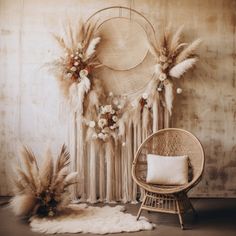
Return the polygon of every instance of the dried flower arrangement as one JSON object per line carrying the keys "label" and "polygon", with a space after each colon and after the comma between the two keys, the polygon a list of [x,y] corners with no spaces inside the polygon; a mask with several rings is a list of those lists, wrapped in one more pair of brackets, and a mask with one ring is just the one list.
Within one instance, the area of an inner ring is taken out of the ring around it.
{"label": "dried flower arrangement", "polygon": [[64,209],[71,201],[70,194],[68,190],[68,187],[76,183],[78,173],[76,172],[69,173],[68,168],[70,156],[65,145],[63,145],[60,154],[57,159],[55,167],[53,163],[53,158],[50,151],[47,152],[41,168],[39,168],[35,156],[32,151],[24,147],[21,154],[22,162],[24,165],[24,169],[17,167],[16,170],[16,176],[13,180],[14,191],[15,195],[11,202],[11,206],[14,212],[17,216],[29,217],[35,215],[44,217],[47,216],[54,216]]}
{"label": "dried flower arrangement", "polygon": [[[158,85],[157,89],[160,93],[165,89],[165,100],[167,108],[171,114],[173,99],[173,87],[172,83],[174,78],[179,78],[187,71],[194,66],[198,59],[197,54],[196,56],[195,51],[201,42],[202,40],[198,39],[189,44],[181,42],[181,38],[183,29],[183,25],[172,35],[170,31],[170,28],[166,30],[163,36],[156,45],[150,42],[149,43],[150,47],[150,51],[155,58],[156,62],[155,69],[156,77],[158,80]],[[177,88],[177,94],[181,94],[182,90],[181,88]]]}
{"label": "dried flower arrangement", "polygon": [[110,105],[103,105],[99,107],[98,116],[98,120],[96,121],[91,121],[87,122],[87,124],[91,129],[92,127],[94,131],[92,135],[92,139],[99,139],[105,141],[111,136],[115,137],[115,131],[117,130],[118,126],[118,109],[109,104]]}
{"label": "dried flower arrangement", "polygon": [[97,58],[96,53],[96,47],[102,38],[95,36],[95,32],[96,24],[85,24],[80,21],[74,33],[70,24],[68,24],[68,32],[64,38],[54,34],[54,37],[65,54],[58,59],[50,63],[51,68],[56,75],[64,94],[69,100],[74,110],[79,112],[79,114],[83,114],[83,103],[85,96],[94,84],[92,75],[93,69],[100,67],[101,65]]}

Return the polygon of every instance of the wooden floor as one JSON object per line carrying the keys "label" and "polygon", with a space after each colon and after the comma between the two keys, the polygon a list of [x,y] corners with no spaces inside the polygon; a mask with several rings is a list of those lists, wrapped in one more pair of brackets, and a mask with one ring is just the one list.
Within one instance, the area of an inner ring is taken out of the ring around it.
{"label": "wooden floor", "polygon": [[[128,233],[114,234],[114,236],[142,236],[140,235],[149,236],[198,236],[236,236],[236,199],[192,199],[193,204],[198,213],[198,218],[195,222],[190,212],[184,216],[187,230],[182,231],[179,226],[178,217],[174,215],[155,213],[150,213],[144,212],[142,215],[150,219],[156,226],[155,230],[151,231],[144,231],[132,233]],[[31,232],[27,223],[21,221],[15,217],[7,206],[3,204],[4,199],[0,197],[0,236],[34,236],[39,234]],[[129,213],[136,215],[138,210],[138,205],[133,205],[127,204],[126,207]],[[60,234],[60,236],[71,236],[75,234]],[[86,236],[91,234],[82,234]]]}

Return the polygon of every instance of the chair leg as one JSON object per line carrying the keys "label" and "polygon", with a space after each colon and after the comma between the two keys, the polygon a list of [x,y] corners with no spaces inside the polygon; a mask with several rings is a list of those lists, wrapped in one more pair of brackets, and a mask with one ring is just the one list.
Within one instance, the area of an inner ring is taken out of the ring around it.
{"label": "chair leg", "polygon": [[184,226],[182,217],[181,213],[178,213],[179,220],[182,231],[184,228]]}
{"label": "chair leg", "polygon": [[137,215],[136,220],[139,220],[139,218],[143,209],[142,208],[142,207],[145,203],[147,197],[145,194],[145,196],[142,203],[140,207]]}
{"label": "chair leg", "polygon": [[184,225],[182,215],[180,209],[179,201],[177,200],[176,199],[176,203],[178,214],[180,224],[182,231],[184,229]]}

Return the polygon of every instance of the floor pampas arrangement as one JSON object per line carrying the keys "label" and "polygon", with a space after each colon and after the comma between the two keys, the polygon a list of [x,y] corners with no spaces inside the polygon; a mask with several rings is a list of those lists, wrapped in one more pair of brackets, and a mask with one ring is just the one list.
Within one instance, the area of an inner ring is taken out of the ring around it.
{"label": "floor pampas arrangement", "polygon": [[36,158],[32,151],[25,147],[22,148],[21,157],[23,168],[16,167],[16,175],[13,181],[14,192],[15,194],[10,204],[14,212],[17,216],[28,217],[36,215],[41,217],[58,215],[71,201],[69,187],[77,182],[77,177],[78,173],[76,172],[69,173],[68,168],[70,156],[65,145],[63,145],[60,153],[54,166],[52,153],[48,150],[40,169],[39,167]]}

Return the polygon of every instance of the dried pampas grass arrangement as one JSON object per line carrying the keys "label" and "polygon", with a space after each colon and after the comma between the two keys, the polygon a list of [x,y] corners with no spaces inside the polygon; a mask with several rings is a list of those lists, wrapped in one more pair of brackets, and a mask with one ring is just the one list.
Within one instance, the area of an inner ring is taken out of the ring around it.
{"label": "dried pampas grass arrangement", "polygon": [[[171,34],[171,30],[168,26],[163,36],[155,45],[151,42],[149,42],[150,50],[151,54],[154,56],[156,61],[155,70],[156,77],[158,81],[158,86],[157,90],[161,93],[164,89],[165,95],[165,103],[168,110],[171,116],[173,104],[174,95],[173,88],[173,82],[175,78],[179,79],[186,72],[195,65],[198,60],[198,58],[195,52],[202,40],[198,39],[189,44],[183,43],[181,39],[182,37],[183,25],[173,34]],[[177,93],[182,90],[178,87]]]}
{"label": "dried pampas grass arrangement", "polygon": [[64,54],[59,58],[55,60],[48,65],[50,70],[55,73],[57,79],[59,83],[61,89],[63,93],[68,100],[71,107],[74,112],[78,112],[79,116],[83,114],[83,104],[86,94],[96,85],[93,82],[93,77],[92,75],[93,69],[100,67],[101,65],[97,58],[96,52],[96,48],[102,38],[95,36],[96,24],[85,24],[80,20],[74,32],[70,23],[67,24],[65,31],[65,37],[61,37],[55,34],[53,36],[58,44],[62,50]]}
{"label": "dried pampas grass arrangement", "polygon": [[14,192],[15,194],[10,204],[16,216],[28,217],[35,215],[43,217],[46,216],[54,216],[64,209],[71,201],[68,187],[77,182],[78,173],[76,172],[69,173],[68,168],[70,156],[65,145],[63,145],[60,154],[57,159],[55,166],[50,150],[46,154],[41,168],[39,168],[35,156],[32,151],[25,147],[23,147],[21,154],[22,163],[25,168],[16,167],[16,175],[13,181]]}

